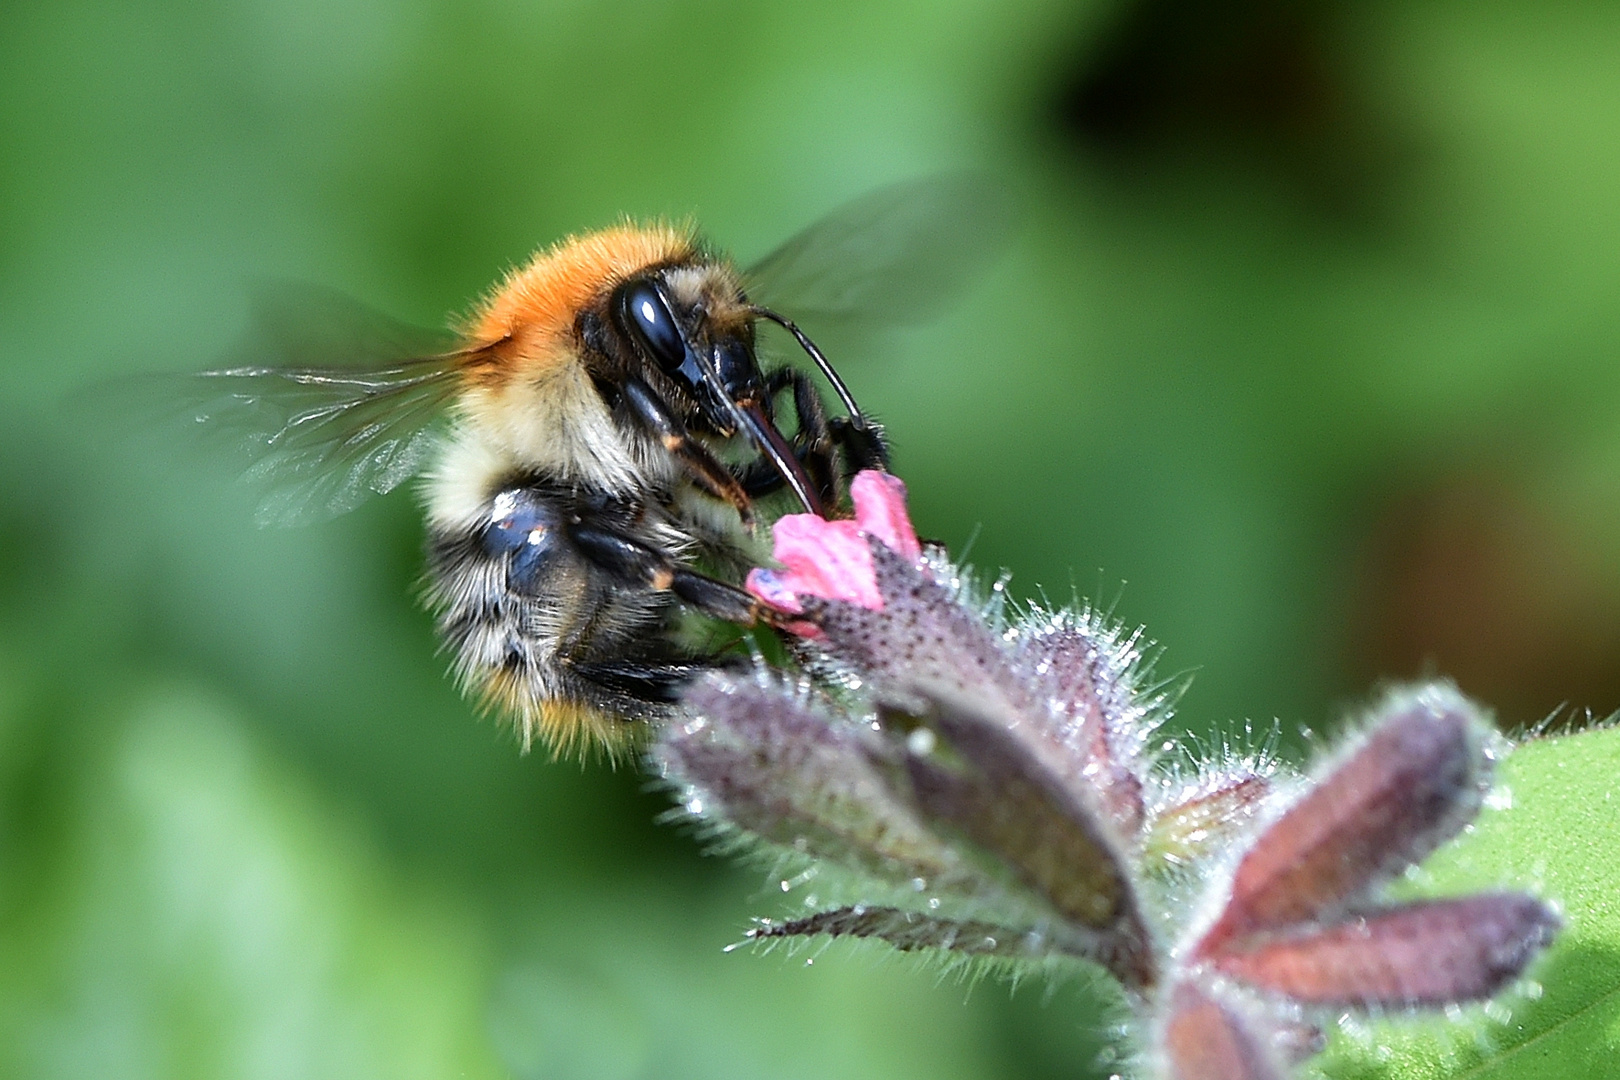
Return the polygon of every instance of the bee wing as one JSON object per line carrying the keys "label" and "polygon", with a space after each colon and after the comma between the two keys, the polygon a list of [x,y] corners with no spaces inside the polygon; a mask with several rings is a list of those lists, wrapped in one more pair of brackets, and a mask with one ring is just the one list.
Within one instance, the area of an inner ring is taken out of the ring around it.
{"label": "bee wing", "polygon": [[1012,216],[1009,194],[999,183],[979,174],[949,174],[904,182],[881,188],[849,203],[800,232],[744,272],[750,297],[799,321],[836,320],[845,324],[880,323],[892,325],[921,321],[935,315],[950,298],[959,293],[971,275],[997,251],[1008,234]]}
{"label": "bee wing", "polygon": [[339,295],[313,288],[283,286],[257,299],[253,331],[231,359],[255,361],[192,374],[144,376],[108,392],[160,426],[184,425],[202,446],[232,456],[243,470],[243,478],[263,491],[255,517],[261,525],[299,525],[348,512],[374,494],[388,492],[423,469],[436,446],[436,423],[461,384],[459,374],[466,353],[449,348],[450,337],[393,321]]}
{"label": "bee wing", "polygon": [[427,357],[364,372],[331,369],[235,368],[203,372],[191,377],[196,382],[189,419],[227,441],[249,460],[242,478],[265,489],[255,515],[260,524],[298,525],[348,512],[372,495],[386,493],[422,470],[435,445],[434,423],[459,384],[454,357]]}

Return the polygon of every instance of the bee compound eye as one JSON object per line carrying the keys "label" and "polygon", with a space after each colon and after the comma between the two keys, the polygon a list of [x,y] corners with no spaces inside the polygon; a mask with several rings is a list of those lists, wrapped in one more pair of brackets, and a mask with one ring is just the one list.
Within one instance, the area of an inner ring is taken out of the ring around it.
{"label": "bee compound eye", "polygon": [[631,282],[622,289],[620,302],[621,316],[626,328],[658,364],[668,372],[679,368],[685,360],[686,345],[670,309],[657,288],[649,280]]}

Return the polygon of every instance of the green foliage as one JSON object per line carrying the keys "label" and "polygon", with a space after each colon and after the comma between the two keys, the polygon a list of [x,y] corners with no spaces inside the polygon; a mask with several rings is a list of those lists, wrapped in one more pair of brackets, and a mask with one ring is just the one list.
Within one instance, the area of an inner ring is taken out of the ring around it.
{"label": "green foliage", "polygon": [[234,723],[196,695],[166,693],[120,708],[60,781],[58,831],[49,869],[13,900],[3,945],[4,982],[0,984],[0,1070],[12,1076],[209,1078],[222,1076],[499,1077],[503,1072],[479,1033],[483,964],[469,911],[388,870],[287,772],[257,752]]}

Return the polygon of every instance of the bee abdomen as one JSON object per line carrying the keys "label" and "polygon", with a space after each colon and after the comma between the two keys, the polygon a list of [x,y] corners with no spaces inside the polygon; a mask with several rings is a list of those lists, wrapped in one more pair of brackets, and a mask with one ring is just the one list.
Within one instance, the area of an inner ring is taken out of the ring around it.
{"label": "bee abdomen", "polygon": [[591,563],[571,540],[570,529],[605,512],[601,501],[538,479],[501,487],[475,521],[461,527],[437,526],[430,531],[428,599],[461,685],[490,707],[513,718],[526,747],[537,734],[555,749],[601,742],[612,752],[630,745],[635,723],[661,716],[668,706],[592,677],[596,664],[634,651],[640,642],[656,639],[671,603],[667,594],[628,588]]}

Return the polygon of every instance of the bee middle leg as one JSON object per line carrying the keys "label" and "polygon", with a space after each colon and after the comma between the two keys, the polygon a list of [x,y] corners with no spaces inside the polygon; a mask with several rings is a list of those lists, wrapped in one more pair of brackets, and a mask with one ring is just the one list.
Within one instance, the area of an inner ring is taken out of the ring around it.
{"label": "bee middle leg", "polygon": [[[703,615],[745,627],[776,621],[777,613],[743,590],[675,563],[645,542],[607,525],[578,523],[568,531],[575,550],[598,569],[621,581],[626,588],[670,593]],[[568,660],[572,673],[611,693],[639,701],[668,704],[677,700],[682,689],[698,674],[726,666],[728,658],[681,655],[655,647],[650,653],[631,657]]]}
{"label": "bee middle leg", "polygon": [[747,627],[770,620],[772,612],[753,596],[739,588],[679,565],[653,547],[623,532],[604,527],[579,524],[570,529],[570,537],[578,551],[595,566],[618,577],[630,586],[672,593],[689,606],[708,616]]}
{"label": "bee middle leg", "polygon": [[618,660],[577,661],[569,665],[575,674],[616,694],[642,701],[660,703],[674,703],[679,699],[680,693],[694,678],[718,666],[715,662],[685,659],[664,661],[648,659],[622,659]]}

